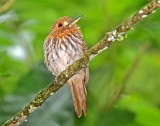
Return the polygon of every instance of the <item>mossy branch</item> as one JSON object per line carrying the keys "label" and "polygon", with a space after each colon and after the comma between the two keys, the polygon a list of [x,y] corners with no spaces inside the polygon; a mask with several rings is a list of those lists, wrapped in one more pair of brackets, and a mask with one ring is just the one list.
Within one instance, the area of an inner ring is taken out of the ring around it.
{"label": "mossy branch", "polygon": [[132,30],[134,25],[141,21],[149,15],[155,12],[157,10],[156,9],[160,8],[160,0],[153,0],[150,2],[142,8],[136,13],[130,17],[130,18],[123,22],[116,28],[112,31],[111,32],[107,32],[105,36],[95,45],[93,47],[86,51],[82,58],[81,58],[75,62],[75,63],[70,66],[64,71],[49,85],[41,91],[23,108],[12,118],[5,122],[2,126],[17,126],[24,122],[27,117],[39,107],[52,95],[58,90],[66,83],[68,79],[78,72],[78,71],[87,66],[87,65],[92,58],[97,55],[101,52],[108,48],[115,40],[122,41],[125,37],[126,33],[131,30]]}

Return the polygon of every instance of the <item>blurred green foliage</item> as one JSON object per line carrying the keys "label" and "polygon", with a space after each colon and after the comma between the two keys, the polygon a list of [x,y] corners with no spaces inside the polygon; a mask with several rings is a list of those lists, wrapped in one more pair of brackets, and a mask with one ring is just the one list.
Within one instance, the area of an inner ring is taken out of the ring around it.
{"label": "blurred green foliage", "polygon": [[[32,114],[22,126],[32,126],[36,125],[41,126],[60,126],[107,126],[160,126],[160,91],[160,34],[160,9],[154,14],[153,14],[140,23],[135,28],[135,30],[128,33],[128,37],[124,41],[114,43],[109,49],[98,56],[90,62],[90,79],[87,86],[88,94],[88,113],[87,117],[77,118],[75,114],[70,93],[68,86],[65,86],[53,96],[39,109]],[[43,43],[45,38],[48,34],[53,23],[56,19],[65,15],[69,16],[74,18],[79,15],[83,15],[83,17],[79,23],[84,36],[84,40],[86,41],[88,48],[95,44],[106,32],[111,30],[148,2],[147,0],[135,1],[122,0],[117,2],[117,0],[99,0],[95,1],[87,0],[47,0],[45,1],[41,0],[37,1],[29,0],[17,0],[9,10],[0,14],[0,124],[13,116],[17,112],[39,91],[51,82],[54,78],[52,74],[48,71],[43,62]]]}

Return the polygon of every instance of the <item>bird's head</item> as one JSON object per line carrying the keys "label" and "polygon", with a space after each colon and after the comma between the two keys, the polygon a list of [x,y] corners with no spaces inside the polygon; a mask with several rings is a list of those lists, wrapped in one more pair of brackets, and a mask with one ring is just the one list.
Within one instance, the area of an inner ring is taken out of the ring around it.
{"label": "bird's head", "polygon": [[55,22],[52,27],[51,34],[52,35],[60,37],[66,35],[66,34],[76,32],[78,30],[79,32],[79,28],[76,23],[78,22],[81,17],[82,16],[75,17],[77,18],[71,19],[70,17],[66,16],[65,16],[61,18],[60,18],[57,20]]}

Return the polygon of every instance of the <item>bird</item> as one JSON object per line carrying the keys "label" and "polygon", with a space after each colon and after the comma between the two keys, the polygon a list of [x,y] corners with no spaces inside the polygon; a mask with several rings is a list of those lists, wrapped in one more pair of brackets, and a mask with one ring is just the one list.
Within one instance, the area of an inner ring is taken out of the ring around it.
{"label": "bird", "polygon": [[[46,38],[44,42],[43,48],[44,50],[44,62],[46,65],[49,71],[51,71],[53,75],[58,76],[62,72],[69,66],[71,65],[77,60],[82,57],[84,53],[87,49],[87,47],[83,39],[83,36],[81,32],[79,26],[78,28],[77,23],[81,17],[81,16],[74,18],[73,19],[67,16],[65,16],[56,20],[53,25],[49,34]],[[77,115],[80,118],[84,112],[85,117],[87,113],[87,94],[86,85],[88,81],[89,77],[89,70],[88,65],[84,68],[83,68],[77,73],[70,78],[66,83],[70,88],[74,105],[75,111]]]}

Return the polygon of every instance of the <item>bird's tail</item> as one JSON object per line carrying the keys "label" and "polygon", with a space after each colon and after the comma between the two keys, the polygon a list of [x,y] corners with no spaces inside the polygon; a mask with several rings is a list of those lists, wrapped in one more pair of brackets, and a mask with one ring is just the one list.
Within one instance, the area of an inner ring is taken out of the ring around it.
{"label": "bird's tail", "polygon": [[81,117],[82,115],[82,111],[83,111],[85,116],[86,116],[87,110],[87,97],[86,99],[87,95],[85,81],[83,80],[78,81],[78,79],[71,79],[69,82],[69,83],[71,90],[73,100],[75,109],[76,112],[78,117]]}

